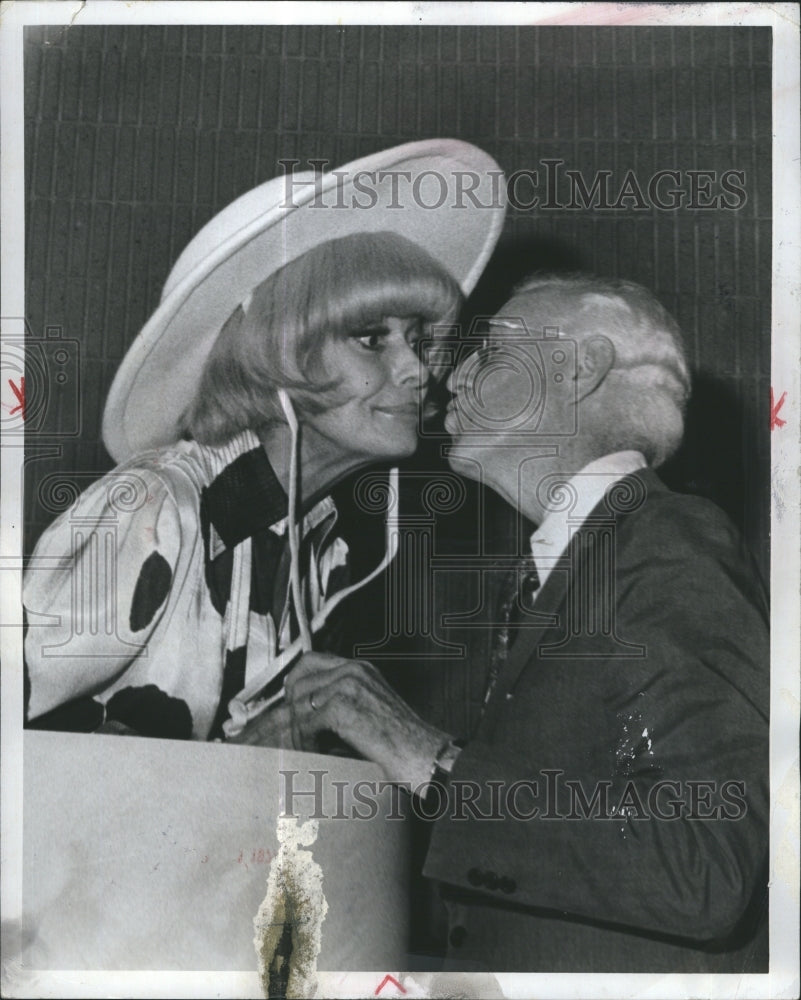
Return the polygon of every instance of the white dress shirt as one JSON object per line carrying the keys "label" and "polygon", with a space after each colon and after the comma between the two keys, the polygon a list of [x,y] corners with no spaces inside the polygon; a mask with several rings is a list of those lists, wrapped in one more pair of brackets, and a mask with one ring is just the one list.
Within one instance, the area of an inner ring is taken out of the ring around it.
{"label": "white dress shirt", "polygon": [[[530,539],[531,550],[540,580],[540,586],[543,586],[552,569],[565,550],[573,534],[579,529],[593,509],[603,497],[608,488],[626,476],[648,465],[644,457],[639,451],[621,451],[601,457],[585,466],[561,487],[555,490],[554,504]],[[567,504],[559,502],[570,498]]]}

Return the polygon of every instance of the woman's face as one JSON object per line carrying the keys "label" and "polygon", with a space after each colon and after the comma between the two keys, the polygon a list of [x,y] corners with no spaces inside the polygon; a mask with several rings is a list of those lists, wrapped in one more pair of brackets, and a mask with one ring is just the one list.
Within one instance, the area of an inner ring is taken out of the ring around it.
{"label": "woman's face", "polygon": [[328,340],[322,352],[322,366],[327,376],[336,381],[335,398],[341,400],[321,413],[305,415],[303,423],[325,439],[325,444],[334,456],[362,458],[367,460],[396,459],[411,455],[417,447],[417,432],[422,403],[427,389],[429,373],[418,357],[417,343],[423,333],[420,318],[386,317],[380,322],[354,332],[345,339]]}

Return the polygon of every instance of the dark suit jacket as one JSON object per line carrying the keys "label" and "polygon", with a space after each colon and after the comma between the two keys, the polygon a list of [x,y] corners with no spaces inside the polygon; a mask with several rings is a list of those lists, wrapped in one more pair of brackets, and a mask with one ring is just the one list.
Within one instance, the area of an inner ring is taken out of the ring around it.
{"label": "dark suit jacket", "polygon": [[[521,628],[476,732],[459,757],[451,776],[449,813],[435,822],[423,874],[442,883],[450,914],[448,968],[518,971],[766,971],[768,804],[769,653],[767,605],[755,571],[726,515],[706,500],[671,493],[649,469],[623,479],[592,512],[539,592],[532,617]],[[463,782],[477,782],[481,796],[465,807],[474,794]]]}

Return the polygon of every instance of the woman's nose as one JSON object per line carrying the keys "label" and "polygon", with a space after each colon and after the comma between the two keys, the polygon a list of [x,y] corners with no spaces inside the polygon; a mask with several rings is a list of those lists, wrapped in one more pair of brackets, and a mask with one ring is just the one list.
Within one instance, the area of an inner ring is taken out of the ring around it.
{"label": "woman's nose", "polygon": [[394,371],[395,381],[400,385],[407,385],[412,384],[421,389],[428,381],[429,373],[416,352],[406,341],[397,348],[394,360]]}

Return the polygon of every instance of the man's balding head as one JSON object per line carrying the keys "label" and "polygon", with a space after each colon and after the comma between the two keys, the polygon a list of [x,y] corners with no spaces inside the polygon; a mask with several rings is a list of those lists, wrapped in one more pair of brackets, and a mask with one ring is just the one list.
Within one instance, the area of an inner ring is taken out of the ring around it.
{"label": "man's balding head", "polygon": [[691,386],[681,333],[674,319],[647,289],[633,282],[586,275],[541,275],[535,275],[521,284],[499,315],[522,316],[534,334],[546,327],[559,327],[559,335],[577,341],[580,366],[592,365],[597,354],[592,345],[599,338],[607,338],[613,351],[603,378],[604,393],[586,401],[578,432],[599,437],[595,449],[599,455],[618,450],[636,449],[642,452],[653,466],[661,465],[677,448],[683,435],[683,414]]}

